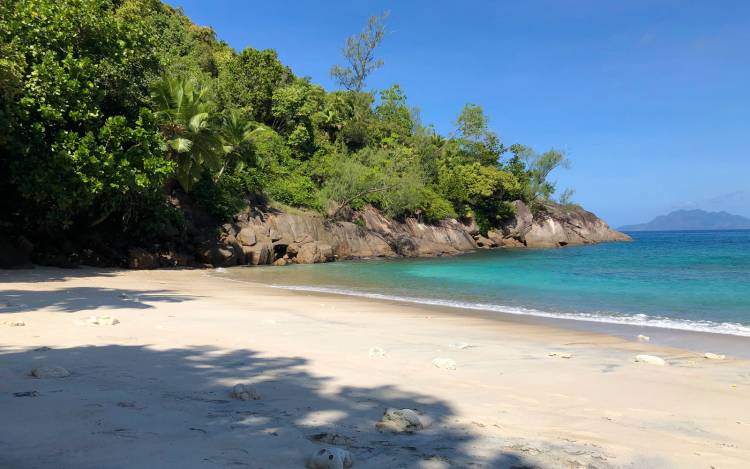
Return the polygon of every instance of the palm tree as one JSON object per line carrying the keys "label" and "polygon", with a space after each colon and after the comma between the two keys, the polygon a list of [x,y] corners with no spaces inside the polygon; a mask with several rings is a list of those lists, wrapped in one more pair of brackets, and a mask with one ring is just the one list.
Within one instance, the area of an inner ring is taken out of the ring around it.
{"label": "palm tree", "polygon": [[153,86],[152,97],[157,107],[157,115],[161,121],[161,130],[166,140],[169,157],[176,162],[175,177],[185,192],[189,192],[193,185],[200,177],[205,169],[216,171],[221,170],[225,153],[220,134],[212,121],[215,105],[209,98],[208,89],[194,80],[168,77],[161,80]]}
{"label": "palm tree", "polygon": [[253,138],[259,136],[262,132],[273,131],[263,124],[245,119],[240,111],[233,109],[225,112],[222,117],[219,129],[219,133],[222,143],[225,157],[221,168],[217,174],[216,179],[220,178],[228,164],[235,158],[239,159],[237,165],[243,168],[246,163],[250,163],[254,166],[263,166],[264,162],[257,160],[257,156],[253,153],[252,148]]}

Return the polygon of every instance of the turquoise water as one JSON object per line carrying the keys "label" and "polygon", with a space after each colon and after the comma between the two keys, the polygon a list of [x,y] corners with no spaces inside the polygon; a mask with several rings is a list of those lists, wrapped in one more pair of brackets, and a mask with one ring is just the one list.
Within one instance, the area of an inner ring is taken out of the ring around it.
{"label": "turquoise water", "polygon": [[614,243],[546,250],[503,250],[481,251],[454,257],[361,261],[276,268],[254,268],[232,269],[226,275],[288,288],[333,292],[455,306],[508,313],[622,324],[643,325],[750,336],[750,231],[725,231],[721,232],[632,232],[633,242]]}

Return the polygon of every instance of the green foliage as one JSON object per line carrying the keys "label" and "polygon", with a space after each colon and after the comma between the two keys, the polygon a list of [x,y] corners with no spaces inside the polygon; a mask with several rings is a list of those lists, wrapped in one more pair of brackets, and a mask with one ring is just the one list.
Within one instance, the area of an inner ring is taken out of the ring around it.
{"label": "green foliage", "polygon": [[572,199],[575,193],[575,190],[570,188],[566,188],[559,197],[559,204],[566,206],[573,206],[577,205]]}
{"label": "green foliage", "polygon": [[308,157],[316,150],[315,133],[315,125],[317,114],[323,110],[325,92],[321,87],[312,85],[308,81],[298,79],[294,83],[276,89],[272,95],[272,105],[273,127],[286,137],[287,144],[299,159]]}
{"label": "green foliage", "polygon": [[[457,118],[455,132],[445,136],[420,123],[418,112],[409,106],[405,92],[398,85],[376,92],[364,92],[368,76],[383,64],[374,54],[385,35],[384,16],[371,18],[363,32],[348,39],[344,48],[345,66],[334,67],[332,74],[344,90],[331,92],[294,75],[273,50],[246,49],[239,53],[217,39],[213,29],[194,25],[183,13],[156,0],[7,0],[0,3],[0,122],[0,196],[8,203],[0,212],[0,227],[54,233],[62,228],[84,231],[93,227],[124,233],[123,239],[151,242],[185,235],[185,220],[164,194],[173,194],[174,180],[218,221],[229,220],[251,200],[267,199],[270,203],[317,210],[337,218],[350,216],[352,211],[371,204],[393,218],[415,217],[430,222],[456,216],[475,218],[483,230],[495,226],[512,213],[509,202],[520,199],[539,207],[555,193],[555,184],[548,179],[553,170],[568,165],[564,154],[553,150],[540,154],[520,144],[506,149],[480,106],[468,104]],[[567,203],[572,193],[564,192],[560,201]]]}
{"label": "green foliage", "polygon": [[166,78],[154,84],[152,97],[161,125],[162,132],[166,141],[169,158],[176,162],[175,177],[185,191],[189,192],[194,183],[199,180],[206,170],[217,171],[221,169],[225,152],[219,131],[215,123],[215,105],[208,97],[207,88],[191,79]]}
{"label": "green foliage", "polygon": [[549,174],[554,170],[561,167],[566,168],[570,165],[569,161],[562,152],[553,149],[541,154],[537,154],[532,151],[526,153],[529,181],[529,186],[530,192],[528,196],[533,202],[539,200],[543,201],[550,200],[556,188],[554,182],[548,180]]}
{"label": "green foliage", "polygon": [[244,114],[253,120],[269,125],[273,125],[273,94],[276,89],[291,84],[294,78],[290,69],[279,61],[276,52],[272,50],[259,50],[248,48],[230,59],[219,72],[217,83],[219,100],[222,106],[241,110]]}
{"label": "green foliage", "polygon": [[389,12],[385,12],[379,17],[371,15],[364,30],[359,34],[348,38],[342,52],[347,62],[345,66],[335,65],[330,72],[332,77],[344,88],[351,91],[360,92],[364,87],[368,76],[383,65],[383,60],[374,58],[374,52],[385,36],[385,22]]}
{"label": "green foliage", "polygon": [[247,193],[247,182],[243,174],[227,174],[219,180],[215,182],[211,177],[205,176],[196,183],[192,194],[199,205],[206,209],[208,213],[218,220],[223,221],[231,220],[232,216],[236,214],[242,210],[246,204],[245,197]]}
{"label": "green foliage", "polygon": [[455,140],[460,156],[466,161],[477,161],[483,165],[492,166],[497,165],[501,156],[506,150],[495,133],[488,129],[488,120],[480,106],[467,104],[462,111],[457,120],[458,136]]}
{"label": "green foliage", "polygon": [[[141,21],[121,21],[113,3],[105,0],[81,0],[62,2],[51,0],[4,1],[0,18],[0,41],[3,101],[2,112],[8,127],[2,130],[0,166],[4,186],[24,218],[13,222],[21,226],[33,226],[49,231],[74,225],[95,226],[116,212],[128,212],[140,193],[159,187],[171,170],[172,164],[162,158],[162,143],[152,113],[144,108],[148,87],[147,72],[157,72],[159,64],[154,47],[155,39]],[[1,218],[15,218],[3,211]]]}
{"label": "green foliage", "polygon": [[282,178],[275,178],[269,182],[267,189],[267,193],[272,199],[288,205],[320,209],[321,205],[318,196],[318,189],[314,182],[306,175],[299,172],[295,171]]}
{"label": "green foliage", "polygon": [[389,89],[383,90],[380,94],[380,101],[375,108],[374,113],[373,132],[375,141],[384,142],[390,141],[405,144],[414,132],[415,124],[411,110],[407,107],[405,94],[401,89],[399,85],[395,85]]}

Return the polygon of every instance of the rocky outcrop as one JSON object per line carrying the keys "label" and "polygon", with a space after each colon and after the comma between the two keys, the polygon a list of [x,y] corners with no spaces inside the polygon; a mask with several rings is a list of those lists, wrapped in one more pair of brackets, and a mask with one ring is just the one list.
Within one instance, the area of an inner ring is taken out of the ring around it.
{"label": "rocky outcrop", "polygon": [[235,223],[223,225],[219,239],[204,243],[197,254],[198,261],[212,266],[309,264],[356,258],[437,256],[454,254],[481,248],[510,247],[553,247],[630,239],[625,235],[612,230],[593,214],[582,209],[550,205],[535,214],[521,201],[514,202],[515,216],[498,229],[489,231],[486,236],[481,235],[475,223],[450,219],[434,224],[423,223],[413,218],[396,222],[370,206],[357,213],[351,221],[330,220],[313,213],[287,213],[278,211],[250,209],[235,217]]}
{"label": "rocky outcrop", "polygon": [[592,213],[577,206],[565,206],[551,203],[546,205],[534,214],[530,210],[522,201],[514,201],[516,216],[500,229],[492,230],[488,233],[488,238],[501,246],[510,247],[529,247],[540,248],[587,244],[611,241],[626,241],[632,238],[610,228],[605,222]]}

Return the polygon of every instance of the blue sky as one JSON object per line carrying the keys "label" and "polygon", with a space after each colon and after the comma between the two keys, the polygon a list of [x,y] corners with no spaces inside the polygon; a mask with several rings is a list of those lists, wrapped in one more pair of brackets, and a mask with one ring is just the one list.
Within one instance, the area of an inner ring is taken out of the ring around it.
{"label": "blue sky", "polygon": [[378,54],[386,63],[369,81],[369,89],[381,89],[397,83],[405,90],[411,105],[420,108],[423,123],[432,123],[440,132],[451,132],[456,116],[465,103],[481,104],[490,118],[491,126],[507,144],[524,143],[542,151],[552,147],[567,151],[573,167],[552,174],[560,189],[571,186],[577,191],[574,200],[605,218],[612,226],[643,221],[677,208],[724,210],[750,217],[750,1],[629,0],[617,1],[376,1],[372,0],[327,2],[299,1],[255,2],[236,0],[170,0],[170,5],[181,6],[197,24],[213,26],[219,37],[238,50],[248,47],[276,49],[282,60],[296,72],[331,90],[335,87],[328,74],[331,65],[339,62],[344,38],[362,29],[368,16],[389,10],[388,34]]}

